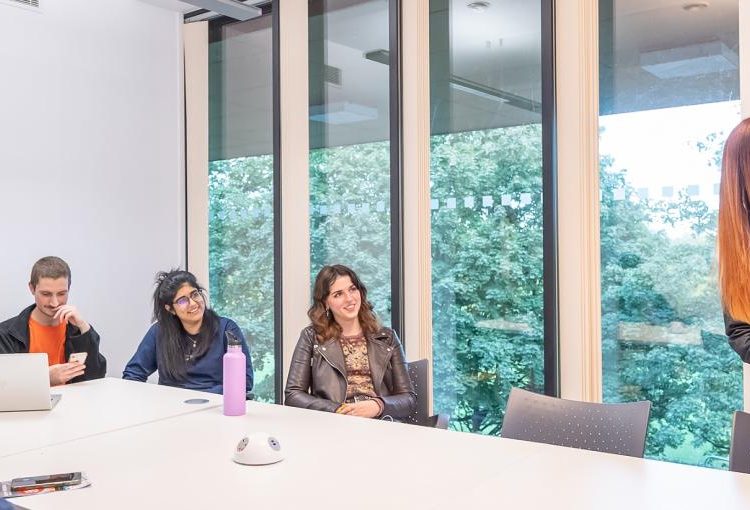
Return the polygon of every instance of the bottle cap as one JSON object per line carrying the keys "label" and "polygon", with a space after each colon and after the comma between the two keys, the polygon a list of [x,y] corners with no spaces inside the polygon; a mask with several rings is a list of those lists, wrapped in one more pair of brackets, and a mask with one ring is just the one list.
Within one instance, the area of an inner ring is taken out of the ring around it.
{"label": "bottle cap", "polygon": [[227,346],[230,347],[234,346],[239,347],[240,347],[242,343],[240,339],[233,333],[230,331],[226,331],[225,334],[227,342]]}

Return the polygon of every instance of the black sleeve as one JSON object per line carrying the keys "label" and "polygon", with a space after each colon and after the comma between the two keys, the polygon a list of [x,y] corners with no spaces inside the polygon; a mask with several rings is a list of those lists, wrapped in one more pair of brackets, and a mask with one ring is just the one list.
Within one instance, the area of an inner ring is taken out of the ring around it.
{"label": "black sleeve", "polygon": [[734,320],[726,314],[724,314],[724,318],[726,334],[730,345],[738,354],[745,363],[750,363],[750,324],[743,322]]}
{"label": "black sleeve", "polygon": [[69,337],[67,342],[70,347],[69,352],[66,352],[66,357],[75,352],[87,352],[88,356],[85,362],[86,368],[84,374],[71,380],[72,383],[95,379],[103,378],[106,373],[106,360],[99,350],[100,337],[92,325],[86,333]]}

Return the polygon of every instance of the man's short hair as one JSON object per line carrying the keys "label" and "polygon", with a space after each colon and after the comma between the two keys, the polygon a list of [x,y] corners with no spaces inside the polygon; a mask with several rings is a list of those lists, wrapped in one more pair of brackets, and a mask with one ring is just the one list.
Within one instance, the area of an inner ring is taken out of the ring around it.
{"label": "man's short hair", "polygon": [[71,283],[71,272],[67,263],[61,258],[53,256],[48,256],[40,259],[33,265],[30,278],[30,285],[35,288],[40,279],[43,278],[57,279],[65,277],[68,281],[68,287]]}

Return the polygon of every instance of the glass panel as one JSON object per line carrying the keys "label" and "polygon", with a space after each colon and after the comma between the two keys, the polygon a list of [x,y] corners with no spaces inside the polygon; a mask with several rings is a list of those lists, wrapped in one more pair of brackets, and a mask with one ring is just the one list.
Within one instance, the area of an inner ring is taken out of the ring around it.
{"label": "glass panel", "polygon": [[259,400],[275,401],[274,374],[274,315],[273,174],[272,41],[271,15],[240,23],[220,24],[212,21],[209,51],[209,283],[212,304],[217,313],[235,320],[243,330],[250,345],[255,375],[254,393]]}
{"label": "glass panel", "polygon": [[726,135],[740,119],[738,60],[738,0],[713,1],[689,6],[665,0],[601,0],[600,5],[600,47],[601,267],[604,400],[614,402],[650,399],[652,407],[646,455],[653,458],[714,467],[726,467],[733,410],[742,408],[741,363],[723,335],[723,322],[714,269],[714,253],[722,145]]}
{"label": "glass panel", "polygon": [[368,296],[380,318],[386,325],[391,322],[390,246],[390,154],[389,131],[389,43],[388,2],[383,0],[312,0],[309,13],[310,181],[311,275],[313,279],[324,264],[339,263],[349,266],[357,272],[368,288]]}
{"label": "glass panel", "polygon": [[435,411],[450,414],[453,429],[498,435],[510,387],[517,386],[543,392],[543,272],[541,78],[541,1],[515,0],[488,3],[453,0],[430,0],[430,11],[432,260],[433,309],[434,403]]}

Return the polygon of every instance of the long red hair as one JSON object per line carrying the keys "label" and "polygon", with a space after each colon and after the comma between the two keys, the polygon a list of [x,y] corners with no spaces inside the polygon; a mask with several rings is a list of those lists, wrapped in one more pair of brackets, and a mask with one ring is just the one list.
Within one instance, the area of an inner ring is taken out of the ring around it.
{"label": "long red hair", "polygon": [[734,319],[750,323],[750,119],[746,119],[733,129],[726,141],[723,153],[717,242],[719,278],[720,291],[724,310]]}

